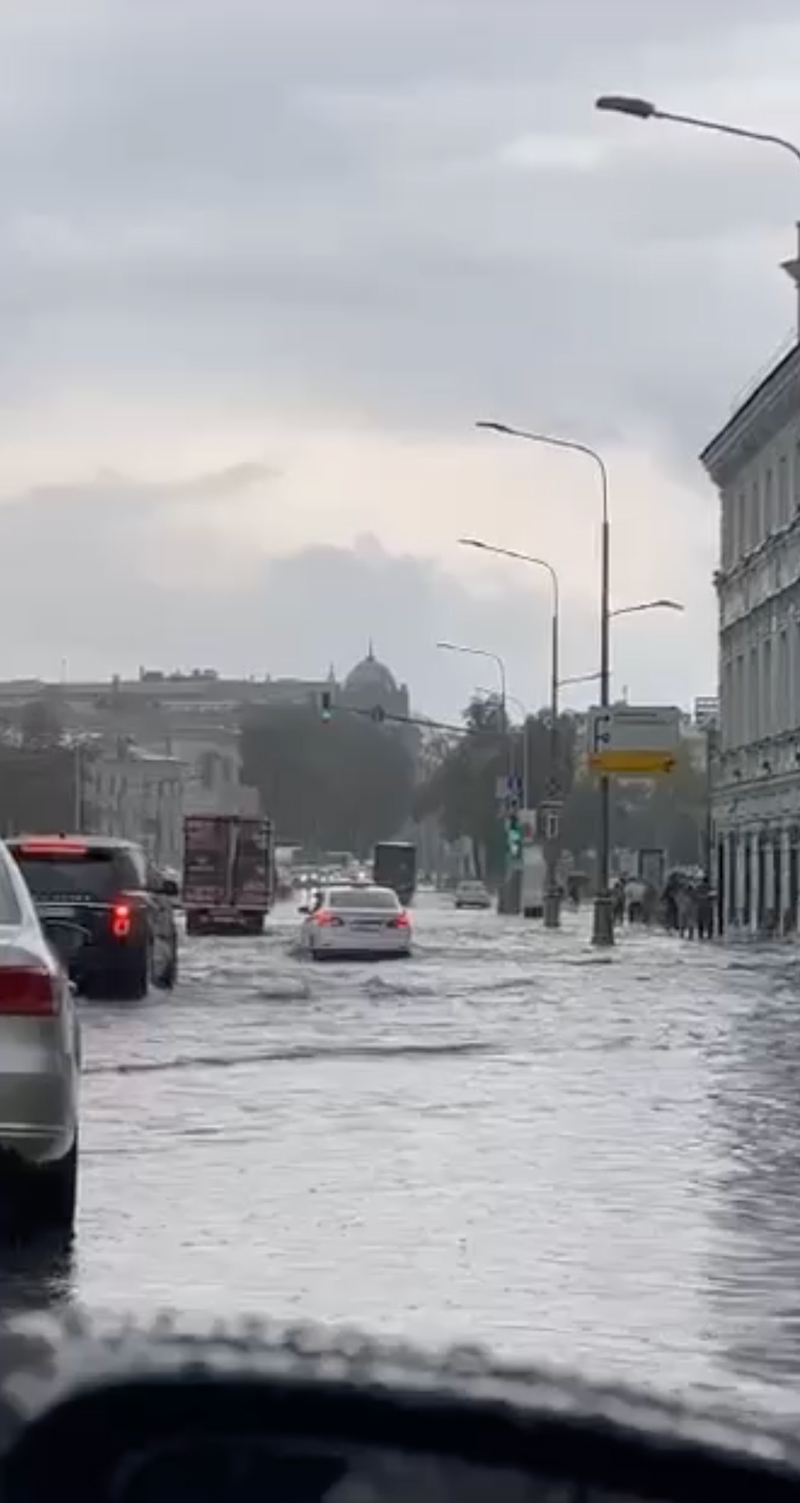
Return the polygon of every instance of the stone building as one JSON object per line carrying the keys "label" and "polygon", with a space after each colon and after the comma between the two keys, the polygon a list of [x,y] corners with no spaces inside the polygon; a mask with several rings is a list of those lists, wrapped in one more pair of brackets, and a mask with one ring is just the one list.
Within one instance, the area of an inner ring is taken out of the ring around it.
{"label": "stone building", "polygon": [[105,738],[86,742],[80,749],[80,814],[76,827],[131,840],[140,844],[156,863],[167,866],[178,866],[182,858],[182,831],[187,768],[178,758],[147,751],[122,738]]}
{"label": "stone building", "polygon": [[750,394],[700,456],[721,498],[720,564],[715,577],[719,608],[719,723],[713,783],[712,818],[720,929],[759,932],[796,927],[800,837],[800,345],[795,345]]}

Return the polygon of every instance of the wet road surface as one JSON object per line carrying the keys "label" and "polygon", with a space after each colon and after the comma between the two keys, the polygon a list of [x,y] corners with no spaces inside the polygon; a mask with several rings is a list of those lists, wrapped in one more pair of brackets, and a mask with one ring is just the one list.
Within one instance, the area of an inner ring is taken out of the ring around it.
{"label": "wet road surface", "polygon": [[790,948],[727,949],[632,933],[609,956],[591,950],[588,915],[568,916],[561,934],[492,914],[456,913],[444,900],[428,897],[416,912],[416,953],[409,963],[313,965],[294,953],[295,909],[279,910],[263,940],[186,940],[175,995],[154,994],[147,1003],[85,1005],[81,1205],[74,1255],[51,1263],[45,1250],[4,1255],[3,1306],[70,1302],[148,1312],[165,1307],[350,1322],[431,1343],[484,1340],[501,1350],[683,1393],[689,1390],[782,1414],[800,1409],[800,960]]}

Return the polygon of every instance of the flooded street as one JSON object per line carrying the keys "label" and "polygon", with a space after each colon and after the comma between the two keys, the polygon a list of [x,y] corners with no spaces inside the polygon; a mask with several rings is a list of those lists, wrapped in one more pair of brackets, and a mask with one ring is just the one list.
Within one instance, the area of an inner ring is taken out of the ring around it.
{"label": "flooded street", "polygon": [[800,1329],[797,1287],[800,1253],[799,963],[790,950],[716,949],[660,936],[628,935],[610,956],[589,946],[589,915],[568,916],[561,934],[489,913],[457,913],[442,899],[427,897],[417,906],[415,958],[404,964],[312,966],[292,952],[298,921],[293,907],[279,911],[263,940],[195,940],[183,943],[181,984],[173,997],[155,993],[147,1004],[85,1005],[81,1200],[76,1251],[69,1267],[33,1267],[21,1258],[5,1278],[6,1304],[68,1301],[148,1312],[164,1306],[350,1322],[431,1342],[480,1339],[508,1352],[669,1389],[732,1397],[744,1407],[800,1408]]}

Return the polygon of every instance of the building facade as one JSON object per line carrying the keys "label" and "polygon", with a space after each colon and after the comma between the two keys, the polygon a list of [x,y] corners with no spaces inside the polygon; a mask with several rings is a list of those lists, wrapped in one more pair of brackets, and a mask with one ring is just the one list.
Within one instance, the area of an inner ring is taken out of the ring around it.
{"label": "building facade", "polygon": [[139,843],[155,863],[178,868],[182,858],[184,800],[187,770],[178,758],[149,752],[119,738],[105,742],[87,742],[82,749],[80,773],[80,792],[81,808],[77,828],[88,828],[94,833],[116,836]]}
{"label": "building facade", "polygon": [[720,929],[756,933],[793,930],[797,924],[800,838],[800,344],[769,373],[704,450],[701,459],[721,499],[720,564],[715,578],[719,609],[719,720],[713,770],[712,821]]}

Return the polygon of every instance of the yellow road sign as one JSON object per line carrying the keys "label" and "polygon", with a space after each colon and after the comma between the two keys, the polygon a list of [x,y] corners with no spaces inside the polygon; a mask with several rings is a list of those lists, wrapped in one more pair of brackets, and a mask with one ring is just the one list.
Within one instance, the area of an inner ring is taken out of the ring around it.
{"label": "yellow road sign", "polygon": [[588,760],[590,768],[596,772],[609,775],[650,776],[665,775],[670,773],[675,769],[676,759],[674,753],[662,750],[637,750],[626,749],[614,750],[604,749],[590,754]]}

